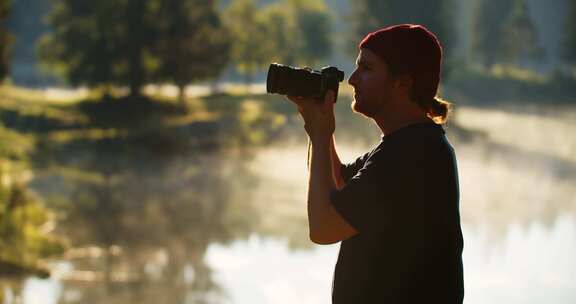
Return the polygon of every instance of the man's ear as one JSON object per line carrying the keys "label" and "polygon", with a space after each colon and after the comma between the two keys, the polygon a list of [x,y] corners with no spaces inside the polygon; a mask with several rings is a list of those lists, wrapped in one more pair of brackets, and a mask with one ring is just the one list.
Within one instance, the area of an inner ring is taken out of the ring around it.
{"label": "man's ear", "polygon": [[401,74],[396,77],[396,86],[403,91],[407,92],[407,93],[411,92],[413,84],[413,79],[410,75],[406,74]]}

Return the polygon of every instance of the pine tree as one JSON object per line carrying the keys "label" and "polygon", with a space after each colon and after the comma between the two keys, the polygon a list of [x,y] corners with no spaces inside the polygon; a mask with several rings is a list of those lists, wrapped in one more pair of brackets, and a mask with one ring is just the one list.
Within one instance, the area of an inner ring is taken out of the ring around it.
{"label": "pine tree", "polygon": [[489,68],[502,59],[502,51],[504,48],[504,30],[506,22],[508,21],[514,7],[514,0],[504,0],[498,1],[482,0],[478,0],[475,12],[477,13],[473,16],[472,45],[472,50],[474,57],[478,59],[485,67]]}
{"label": "pine tree", "polygon": [[513,64],[518,64],[535,59],[540,59],[543,55],[543,49],[539,44],[538,32],[529,13],[528,6],[525,0],[516,0],[514,6],[508,19],[504,26],[502,37],[502,52],[501,56],[502,61]]}

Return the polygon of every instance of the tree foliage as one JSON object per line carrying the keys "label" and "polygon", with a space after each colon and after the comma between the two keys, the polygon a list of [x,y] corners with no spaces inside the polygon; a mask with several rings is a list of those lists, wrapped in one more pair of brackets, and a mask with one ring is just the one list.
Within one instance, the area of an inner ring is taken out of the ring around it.
{"label": "tree foliage", "polygon": [[10,0],[0,0],[0,81],[2,81],[7,75],[9,71],[9,54],[10,46],[12,42],[12,38],[10,34],[4,29],[3,24],[9,12],[10,4]]}
{"label": "tree foliage", "polygon": [[251,0],[235,0],[227,8],[225,13],[227,24],[232,33],[233,47],[233,58],[239,71],[245,75],[247,83],[251,81],[255,72],[265,67],[271,62],[278,62],[290,65],[303,65],[314,66],[324,59],[331,55],[333,46],[332,37],[332,16],[322,1],[312,1],[290,0],[279,2],[260,8]]}
{"label": "tree foliage", "polygon": [[225,18],[228,27],[231,33],[232,42],[232,57],[238,70],[245,75],[246,84],[252,82],[255,72],[268,64],[269,58],[270,42],[266,36],[266,25],[262,16],[258,10],[253,0],[235,0],[225,10]]}
{"label": "tree foliage", "polygon": [[273,43],[266,43],[266,52],[272,61],[290,65],[297,65],[298,53],[297,55],[298,46],[301,42],[297,39],[297,25],[290,11],[287,10],[285,3],[276,3],[265,7],[262,11],[263,19],[266,26],[266,33],[267,39],[273,40]]}
{"label": "tree foliage", "polygon": [[477,4],[476,14],[473,18],[473,28],[472,47],[475,57],[486,67],[490,67],[497,63],[516,63],[520,60],[528,60],[541,57],[543,54],[543,49],[539,46],[539,42],[537,30],[529,14],[528,7],[525,0],[505,0],[494,2],[495,1],[480,0]]}
{"label": "tree foliage", "polygon": [[162,6],[160,17],[163,21],[162,35],[159,36],[157,50],[161,63],[158,73],[158,78],[162,81],[174,83],[179,88],[181,101],[184,96],[184,87],[194,81],[208,79],[217,77],[224,68],[228,62],[230,46],[228,34],[214,8],[213,1],[197,0],[164,0]]}
{"label": "tree foliage", "polygon": [[296,30],[297,40],[302,41],[298,46],[297,54],[300,56],[300,63],[305,65],[314,66],[321,60],[331,55],[333,46],[331,34],[332,22],[331,16],[329,12],[322,1],[312,1],[292,0],[287,3],[294,13],[297,26]]}
{"label": "tree foliage", "polygon": [[153,41],[154,31],[143,20],[154,20],[151,15],[143,16],[148,1],[92,1],[60,0],[55,2],[53,10],[49,17],[49,21],[53,28],[53,32],[44,37],[40,44],[40,57],[48,64],[51,69],[55,69],[68,81],[74,86],[83,85],[90,87],[112,85],[131,85],[132,94],[137,95],[140,88],[150,76],[150,71],[144,68],[144,60],[150,53],[149,43]]}
{"label": "tree foliage", "polygon": [[60,254],[64,251],[64,244],[62,240],[50,232],[47,228],[55,225],[55,214],[44,206],[43,202],[33,192],[28,189],[26,181],[29,170],[28,158],[34,147],[31,138],[6,128],[0,124],[0,166],[0,214],[0,277],[21,278],[30,275],[34,275],[44,277],[49,273],[39,265],[39,260]]}
{"label": "tree foliage", "polygon": [[539,39],[537,30],[529,13],[528,5],[525,0],[516,0],[509,16],[504,26],[502,37],[503,42],[502,61],[513,64],[528,60],[542,58],[544,50],[539,44]]}
{"label": "tree foliage", "polygon": [[[60,254],[63,250],[63,243],[52,235],[48,234],[42,230],[42,226],[50,222],[54,221],[53,215],[36,199],[32,195],[23,185],[16,184],[9,187],[2,186],[0,192],[0,262],[11,262],[22,267],[28,267],[37,263],[39,259]],[[0,267],[0,275],[4,274],[4,268]]]}
{"label": "tree foliage", "polygon": [[156,81],[170,81],[182,86],[192,81],[216,75],[221,69],[227,53],[220,26],[212,1],[186,0],[179,1],[133,0],[120,1],[108,0],[94,1],[80,0],[56,0],[53,12],[48,18],[55,31],[45,36],[40,46],[40,54],[50,67],[57,70],[73,85],[100,86],[120,85],[129,87],[131,95],[139,96],[144,85]]}
{"label": "tree foliage", "polygon": [[513,0],[504,0],[495,2],[493,1],[479,0],[475,9],[475,14],[473,17],[473,25],[472,48],[474,56],[485,66],[490,67],[498,61],[502,50],[503,38],[502,32],[505,23],[513,8]]}

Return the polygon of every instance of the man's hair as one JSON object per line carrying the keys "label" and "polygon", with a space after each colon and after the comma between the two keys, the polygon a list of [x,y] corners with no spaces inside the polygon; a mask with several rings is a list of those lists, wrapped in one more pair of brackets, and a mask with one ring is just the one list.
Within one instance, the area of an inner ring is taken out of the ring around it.
{"label": "man's hair", "polygon": [[392,75],[406,74],[412,78],[411,98],[426,111],[427,115],[437,123],[445,123],[452,106],[450,103],[436,96],[440,78],[442,58],[442,48],[438,39],[435,35],[423,26],[411,24],[402,24],[384,28],[368,34],[359,44],[359,48],[369,49],[386,62]]}

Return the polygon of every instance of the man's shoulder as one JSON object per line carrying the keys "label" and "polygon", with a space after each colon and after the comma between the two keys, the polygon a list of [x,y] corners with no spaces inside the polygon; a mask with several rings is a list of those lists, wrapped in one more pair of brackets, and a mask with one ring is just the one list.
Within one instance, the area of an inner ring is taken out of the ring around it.
{"label": "man's shoulder", "polygon": [[432,161],[438,159],[452,159],[454,155],[454,149],[443,133],[431,132],[433,133],[423,133],[412,136],[396,137],[388,140],[384,139],[380,145],[376,147],[370,155],[369,160],[373,162],[400,163],[407,161],[425,160]]}

